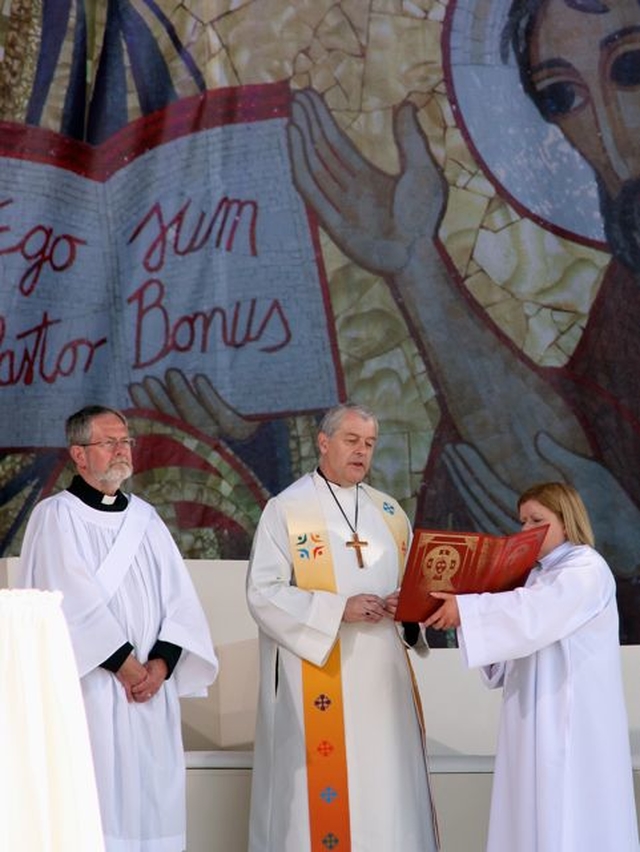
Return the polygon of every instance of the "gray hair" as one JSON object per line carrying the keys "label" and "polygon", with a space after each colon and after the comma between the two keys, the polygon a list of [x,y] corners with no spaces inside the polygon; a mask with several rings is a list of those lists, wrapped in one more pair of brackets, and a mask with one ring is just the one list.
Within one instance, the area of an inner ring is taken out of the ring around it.
{"label": "gray hair", "polygon": [[93,420],[97,417],[106,414],[112,414],[119,418],[125,426],[129,426],[127,420],[124,414],[116,409],[100,405],[89,405],[81,409],[67,418],[65,425],[65,429],[68,446],[81,445],[90,441]]}
{"label": "gray hair", "polygon": [[377,435],[379,423],[376,415],[366,406],[354,403],[343,403],[332,408],[327,411],[321,421],[318,428],[318,433],[323,433],[330,437],[339,429],[342,422],[346,415],[353,412],[366,421],[373,421]]}

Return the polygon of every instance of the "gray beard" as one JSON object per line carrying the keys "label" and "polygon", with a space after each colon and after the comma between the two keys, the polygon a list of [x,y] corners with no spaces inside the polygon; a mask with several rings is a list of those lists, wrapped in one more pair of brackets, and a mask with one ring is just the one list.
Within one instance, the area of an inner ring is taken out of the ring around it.
{"label": "gray beard", "polygon": [[101,484],[117,490],[125,480],[129,478],[133,472],[132,466],[126,462],[122,461],[113,464],[110,468],[97,479]]}

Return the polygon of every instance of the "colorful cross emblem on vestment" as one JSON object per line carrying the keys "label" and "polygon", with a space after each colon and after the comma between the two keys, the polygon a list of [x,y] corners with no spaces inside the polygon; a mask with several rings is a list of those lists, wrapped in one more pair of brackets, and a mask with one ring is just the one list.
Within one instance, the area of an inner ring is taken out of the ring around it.
{"label": "colorful cross emblem on vestment", "polygon": [[323,757],[329,757],[333,753],[334,749],[333,744],[326,740],[321,740],[317,747],[317,752]]}
{"label": "colorful cross emblem on vestment", "polygon": [[316,533],[302,533],[297,535],[295,545],[299,558],[307,560],[314,560],[322,556],[325,548],[325,544],[320,534]]}
{"label": "colorful cross emblem on vestment", "polygon": [[338,794],[336,790],[332,786],[327,786],[321,791],[320,796],[327,804],[331,804],[337,798]]}
{"label": "colorful cross emblem on vestment", "polygon": [[329,709],[332,703],[331,699],[325,694],[321,694],[317,696],[314,702],[314,706],[319,710],[323,712]]}

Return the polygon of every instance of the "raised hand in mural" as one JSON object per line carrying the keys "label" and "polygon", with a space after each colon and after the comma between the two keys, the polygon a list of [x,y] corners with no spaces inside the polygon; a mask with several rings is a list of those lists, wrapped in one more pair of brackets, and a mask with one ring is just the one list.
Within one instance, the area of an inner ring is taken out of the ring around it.
{"label": "raised hand in mural", "polygon": [[[535,446],[541,458],[556,469],[556,479],[571,482],[581,494],[589,510],[598,550],[607,558],[615,574],[621,577],[635,576],[640,565],[640,544],[636,532],[640,525],[640,510],[606,467],[593,459],[566,449],[545,432],[536,435]],[[509,534],[517,529],[516,503],[518,494],[501,479],[475,448],[467,444],[448,444],[443,451],[445,463],[456,486],[478,528],[492,534]]]}
{"label": "raised hand in mural", "polygon": [[301,194],[316,211],[324,227],[337,245],[357,263],[370,271],[385,275],[397,273],[405,267],[416,239],[434,235],[445,201],[446,184],[432,160],[428,146],[419,125],[415,106],[408,102],[401,104],[394,113],[394,135],[400,153],[401,171],[397,176],[387,174],[367,161],[337,124],[320,95],[311,89],[294,93],[288,134],[294,179]]}
{"label": "raised hand in mural", "polygon": [[517,503],[518,493],[501,479],[485,461],[480,453],[469,443],[446,444],[443,450],[443,459],[453,483],[463,499],[467,509],[477,528],[489,534],[498,535],[511,534],[518,529]]}
{"label": "raised hand in mural", "polygon": [[412,328],[432,380],[460,438],[476,448],[494,471],[517,492],[531,484],[531,478],[550,478],[558,472],[535,450],[535,436],[544,429],[573,451],[590,455],[590,448],[582,427],[569,406],[517,350],[509,345],[487,315],[472,300],[443,262],[437,246],[437,231],[447,201],[446,184],[418,122],[414,106],[406,102],[395,111],[394,134],[399,150],[400,169],[397,175],[386,174],[366,160],[334,120],[320,95],[308,90],[294,94],[289,133],[290,153],[295,184],[305,200],[315,211],[323,227],[346,254],[362,267],[385,277],[398,306]]}
{"label": "raised hand in mural", "polygon": [[164,382],[152,376],[145,377],[140,383],[129,384],[129,392],[133,403],[136,407],[155,411],[180,419],[207,435],[236,440],[247,440],[256,432],[260,424],[246,419],[236,412],[216,391],[208,378],[203,375],[196,375],[192,381],[188,380],[180,370],[170,369],[165,374]]}

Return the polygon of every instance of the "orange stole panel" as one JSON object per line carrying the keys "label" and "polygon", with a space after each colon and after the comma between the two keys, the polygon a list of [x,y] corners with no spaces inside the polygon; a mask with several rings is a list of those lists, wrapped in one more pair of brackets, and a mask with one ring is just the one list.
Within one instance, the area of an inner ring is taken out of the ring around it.
{"label": "orange stole panel", "polygon": [[[348,786],[339,639],[335,644],[324,666],[320,667],[302,660],[303,711],[305,728],[308,793],[311,852],[324,852],[338,847],[346,852],[350,849],[350,828]],[[290,519],[289,526],[291,551],[298,587],[312,590],[337,591],[326,529],[318,531],[318,518],[311,519],[307,510],[304,518]],[[306,527],[306,531],[300,529],[295,520]]]}

